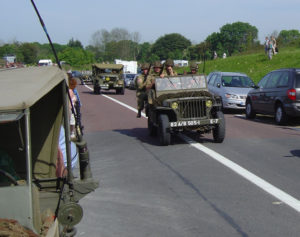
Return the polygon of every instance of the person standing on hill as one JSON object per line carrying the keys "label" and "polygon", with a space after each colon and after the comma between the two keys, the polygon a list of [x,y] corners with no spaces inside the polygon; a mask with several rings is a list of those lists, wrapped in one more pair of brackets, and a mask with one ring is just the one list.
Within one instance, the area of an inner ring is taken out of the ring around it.
{"label": "person standing on hill", "polygon": [[270,61],[272,59],[273,49],[273,45],[272,40],[270,40],[268,46],[268,57]]}
{"label": "person standing on hill", "polygon": [[268,54],[269,46],[269,38],[267,37],[266,36],[264,45],[265,47],[265,54]]}

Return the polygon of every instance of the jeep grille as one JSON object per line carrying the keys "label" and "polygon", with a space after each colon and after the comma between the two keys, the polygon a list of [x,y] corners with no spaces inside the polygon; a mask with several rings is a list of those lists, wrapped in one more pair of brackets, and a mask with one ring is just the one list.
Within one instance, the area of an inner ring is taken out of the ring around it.
{"label": "jeep grille", "polygon": [[196,99],[198,100],[186,100],[178,101],[178,106],[179,114],[181,118],[200,118],[207,117],[206,100],[202,100]]}

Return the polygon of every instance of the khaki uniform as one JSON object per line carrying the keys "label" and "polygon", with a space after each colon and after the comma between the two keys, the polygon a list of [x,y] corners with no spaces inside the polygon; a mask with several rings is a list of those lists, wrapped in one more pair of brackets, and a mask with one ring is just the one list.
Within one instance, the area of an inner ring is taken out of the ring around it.
{"label": "khaki uniform", "polygon": [[[164,68],[163,73],[165,76],[171,76],[168,74],[166,68],[165,70]],[[178,75],[176,71],[175,72],[173,68],[173,72],[174,76],[177,76]]]}
{"label": "khaki uniform", "polygon": [[136,83],[136,89],[137,105],[137,109],[139,110],[143,110],[144,108],[145,103],[147,100],[146,83],[147,80],[146,79],[150,76],[146,76],[142,74],[143,75],[138,76],[135,83]]}

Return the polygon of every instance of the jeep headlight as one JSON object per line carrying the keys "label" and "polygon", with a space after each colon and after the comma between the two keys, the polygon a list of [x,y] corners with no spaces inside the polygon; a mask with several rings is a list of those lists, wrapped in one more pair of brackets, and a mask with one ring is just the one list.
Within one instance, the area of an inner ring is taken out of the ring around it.
{"label": "jeep headlight", "polygon": [[207,100],[206,103],[206,107],[208,107],[208,108],[212,107],[212,101],[211,100]]}
{"label": "jeep headlight", "polygon": [[171,105],[171,108],[175,110],[176,109],[178,108],[178,103],[177,102],[173,102]]}

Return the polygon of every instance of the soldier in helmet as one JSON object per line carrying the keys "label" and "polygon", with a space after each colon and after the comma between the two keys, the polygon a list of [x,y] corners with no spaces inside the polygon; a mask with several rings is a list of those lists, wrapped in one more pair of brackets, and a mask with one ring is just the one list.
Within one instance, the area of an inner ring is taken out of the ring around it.
{"label": "soldier in helmet", "polygon": [[164,76],[162,72],[163,69],[162,68],[163,66],[160,61],[155,61],[153,64],[153,71],[152,71],[150,76],[148,76],[146,83],[146,89],[149,90],[154,88],[155,80],[156,77],[162,77]]}
{"label": "soldier in helmet", "polygon": [[190,65],[190,72],[187,73],[189,74],[197,74],[198,70],[198,65],[194,62],[193,61]]}
{"label": "soldier in helmet", "polygon": [[146,83],[147,79],[148,81],[150,67],[151,67],[149,63],[143,63],[141,67],[142,71],[142,74],[138,76],[135,82],[136,86],[137,107],[138,111],[137,118],[140,118],[141,116],[141,112],[144,108],[145,107],[145,103],[147,100]]}
{"label": "soldier in helmet", "polygon": [[171,59],[167,59],[165,63],[165,73],[162,75],[167,76],[175,76],[178,74],[174,71],[173,66],[174,68],[174,61]]}

